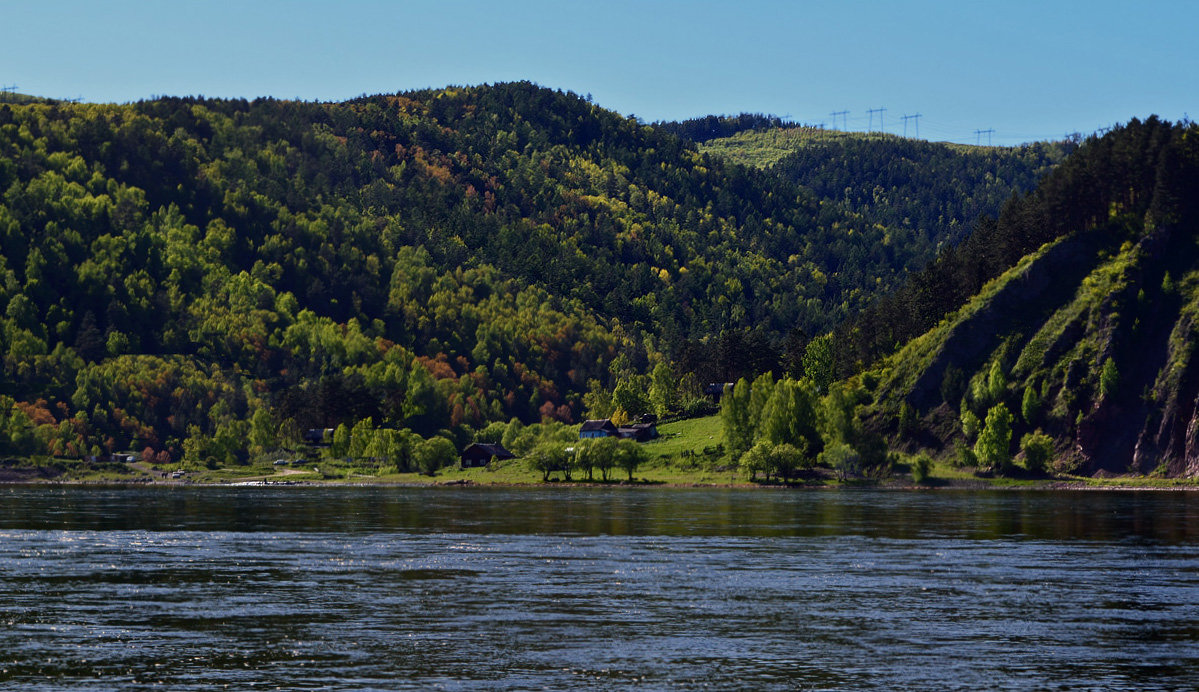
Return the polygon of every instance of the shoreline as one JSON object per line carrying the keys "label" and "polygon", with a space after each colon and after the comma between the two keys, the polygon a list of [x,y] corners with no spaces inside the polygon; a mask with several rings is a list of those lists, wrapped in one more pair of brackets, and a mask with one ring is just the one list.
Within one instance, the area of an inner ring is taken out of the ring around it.
{"label": "shoreline", "polygon": [[1170,484],[1129,484],[1114,482],[1120,479],[1101,479],[1098,483],[1079,480],[1048,479],[1019,483],[990,483],[985,480],[947,479],[934,484],[856,482],[836,484],[810,484],[800,483],[782,484],[671,482],[647,480],[596,482],[577,481],[525,482],[498,481],[480,482],[471,479],[431,480],[427,482],[372,480],[291,480],[275,478],[214,481],[135,479],[124,480],[100,479],[0,478],[0,486],[126,488],[143,487],[168,488],[292,487],[301,488],[332,487],[393,488],[495,488],[500,489],[523,488],[603,489],[608,488],[631,489],[712,489],[762,491],[855,491],[864,490],[887,491],[975,491],[986,490],[1015,492],[1076,491],[1199,492],[1199,479]]}

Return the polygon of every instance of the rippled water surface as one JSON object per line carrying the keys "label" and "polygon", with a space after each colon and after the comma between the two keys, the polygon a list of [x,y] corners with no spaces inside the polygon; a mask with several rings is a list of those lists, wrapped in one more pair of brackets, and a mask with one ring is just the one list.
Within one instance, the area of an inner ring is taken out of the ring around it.
{"label": "rippled water surface", "polygon": [[459,688],[533,689],[656,688],[1014,688],[1191,689],[1199,687],[1199,497],[1194,493],[1076,492],[936,492],[587,489],[237,488],[115,489],[0,486],[0,686],[52,689]]}

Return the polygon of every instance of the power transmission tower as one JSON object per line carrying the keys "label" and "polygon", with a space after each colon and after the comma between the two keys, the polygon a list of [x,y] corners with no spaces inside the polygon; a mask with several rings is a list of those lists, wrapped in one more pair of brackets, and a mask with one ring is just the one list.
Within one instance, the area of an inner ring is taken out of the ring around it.
{"label": "power transmission tower", "polygon": [[921,114],[915,114],[913,115],[905,115],[900,117],[904,122],[904,137],[907,138],[907,124],[910,119],[915,120],[915,138],[919,140],[918,127],[918,120],[921,116]]}
{"label": "power transmission tower", "polygon": [[980,129],[975,129],[976,139],[976,145],[981,145],[981,134],[987,134],[988,138],[988,146],[991,146],[991,136],[995,130],[989,129],[984,130]]}
{"label": "power transmission tower", "polygon": [[880,131],[884,131],[885,127],[883,119],[883,114],[887,109],[884,107],[874,109],[867,109],[870,116],[870,130],[873,131],[873,113],[880,113]]}
{"label": "power transmission tower", "polygon": [[989,129],[981,131],[986,134],[987,134],[988,138],[988,146],[992,146],[992,135],[994,132],[994,130],[989,128]]}
{"label": "power transmission tower", "polygon": [[836,128],[836,120],[838,116],[842,116],[843,128],[847,130],[847,116],[849,112],[848,110],[843,110],[830,113],[833,119],[833,128]]}
{"label": "power transmission tower", "polygon": [[7,85],[0,88],[0,92],[2,92],[2,97],[0,100],[5,101],[10,100],[10,94],[14,93],[17,90],[18,86],[14,84],[15,85]]}

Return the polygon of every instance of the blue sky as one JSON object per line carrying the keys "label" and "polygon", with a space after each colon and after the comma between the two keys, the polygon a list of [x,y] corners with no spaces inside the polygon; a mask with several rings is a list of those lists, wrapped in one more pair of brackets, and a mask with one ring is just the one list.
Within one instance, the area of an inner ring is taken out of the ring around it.
{"label": "blue sky", "polygon": [[[1199,1],[982,2],[710,1],[496,2],[384,2],[380,0],[195,2],[7,0],[0,7],[0,86],[14,85],[27,94],[119,103],[158,95],[257,96],[330,100],[417,88],[521,80],[591,95],[599,105],[649,121],[745,111],[778,114],[800,122],[833,124],[832,111],[848,110],[848,130],[880,129],[903,135],[902,114],[922,114],[906,131],[926,139],[975,143],[978,129],[993,129],[994,144],[1011,144],[1084,132],[1155,113],[1172,120],[1199,115]],[[887,108],[871,118],[868,108]]]}

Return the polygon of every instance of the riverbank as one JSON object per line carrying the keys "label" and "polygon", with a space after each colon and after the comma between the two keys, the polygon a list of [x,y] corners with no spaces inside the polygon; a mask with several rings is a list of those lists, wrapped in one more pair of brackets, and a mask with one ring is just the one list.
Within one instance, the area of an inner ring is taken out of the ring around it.
{"label": "riverbank", "polygon": [[646,488],[716,488],[758,490],[821,490],[865,488],[914,491],[959,490],[1062,490],[1199,491],[1199,479],[1180,479],[1134,476],[1099,478],[1069,476],[1028,479],[976,476],[967,470],[944,467],[934,467],[932,476],[924,483],[915,483],[903,472],[881,480],[858,479],[839,481],[830,469],[810,470],[804,478],[786,482],[751,481],[735,471],[725,470],[680,469],[666,464],[651,465],[635,474],[633,480],[612,477],[607,480],[579,478],[542,480],[539,475],[514,462],[490,469],[445,469],[432,476],[412,473],[371,475],[350,472],[331,476],[319,472],[290,469],[268,473],[252,468],[179,471],[148,471],[130,465],[124,472],[110,468],[90,472],[79,470],[60,474],[55,467],[39,466],[0,469],[0,485],[139,486],[172,487],[226,487],[230,486],[293,487],[297,486],[436,487]]}

